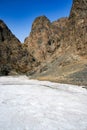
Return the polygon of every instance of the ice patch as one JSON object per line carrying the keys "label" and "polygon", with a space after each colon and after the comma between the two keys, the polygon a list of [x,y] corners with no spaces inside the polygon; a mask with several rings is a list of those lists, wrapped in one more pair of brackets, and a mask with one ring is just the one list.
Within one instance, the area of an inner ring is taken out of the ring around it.
{"label": "ice patch", "polygon": [[54,83],[47,81],[29,80],[28,77],[24,76],[20,76],[16,77],[9,76],[7,77],[0,77],[0,130],[87,130],[87,90],[81,87],[71,85],[67,85]]}

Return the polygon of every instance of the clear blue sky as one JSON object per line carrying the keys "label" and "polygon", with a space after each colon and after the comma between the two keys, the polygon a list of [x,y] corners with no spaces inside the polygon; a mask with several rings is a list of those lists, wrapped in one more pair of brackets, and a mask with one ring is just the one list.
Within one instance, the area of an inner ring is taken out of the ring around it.
{"label": "clear blue sky", "polygon": [[47,16],[50,20],[50,21],[54,21],[62,17],[70,16],[69,15],[72,4],[72,0],[0,0],[0,19],[2,19],[16,36],[19,40],[23,42],[24,38],[28,36],[31,29],[32,23],[36,17],[43,15]]}

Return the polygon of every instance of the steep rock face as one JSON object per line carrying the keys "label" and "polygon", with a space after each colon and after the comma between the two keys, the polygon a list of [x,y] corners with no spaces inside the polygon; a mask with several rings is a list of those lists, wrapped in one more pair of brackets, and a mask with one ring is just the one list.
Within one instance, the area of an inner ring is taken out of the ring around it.
{"label": "steep rock face", "polygon": [[4,41],[8,41],[7,40],[9,41],[13,39],[17,41],[17,43],[20,43],[20,41],[14,36],[6,25],[1,19],[0,21],[0,43]]}
{"label": "steep rock face", "polygon": [[28,51],[24,48],[23,48],[21,43],[20,42],[12,33],[8,28],[5,23],[1,20],[0,21],[0,74],[3,75],[14,74],[19,73],[23,73],[28,71],[32,69],[34,64],[36,63],[34,57],[30,55]]}
{"label": "steep rock face", "polygon": [[50,21],[46,18],[48,17],[43,16],[36,18],[32,26],[32,29],[29,37],[25,40],[25,44],[23,45],[27,46],[27,47],[29,51],[38,61],[43,62],[47,62],[48,60],[52,60],[54,57],[55,54],[55,57],[58,57],[58,55],[61,55],[67,52],[68,51],[73,54],[73,53],[76,55],[87,57],[87,20],[87,0],[73,0],[73,3],[69,18],[63,18],[53,22],[52,24]]}
{"label": "steep rock face", "polygon": [[[27,46],[30,53],[31,53],[33,49],[34,51],[32,54],[33,55],[42,63],[37,70],[37,71],[33,77],[33,78],[37,78],[43,80],[48,80],[60,82],[78,84],[83,84],[87,85],[86,78],[84,78],[83,73],[84,75],[84,70],[87,70],[87,0],[73,0],[73,3],[69,18],[63,18],[53,22],[52,24],[45,16],[44,20],[42,18],[44,17],[40,17],[35,20],[33,24],[34,25],[34,29],[33,31],[33,26],[30,35],[25,42],[25,46]],[[46,22],[46,21],[49,23],[47,27]],[[43,34],[44,27],[45,29],[44,33]],[[45,63],[46,64],[43,64],[43,60]],[[36,27],[38,29],[35,29],[35,25]],[[39,43],[41,44],[39,46],[38,42]],[[45,53],[40,53],[40,52],[44,52]],[[41,22],[39,20],[40,18]],[[44,21],[45,19],[45,22],[42,21]],[[47,42],[50,41],[52,42]],[[40,40],[39,38],[40,36]],[[52,47],[52,51],[51,49]],[[49,52],[48,50],[49,48]]]}
{"label": "steep rock face", "polygon": [[74,22],[74,20],[77,21],[79,19],[85,19],[83,18],[87,17],[87,0],[73,0],[73,3],[72,8],[70,14],[70,20],[71,18]]}
{"label": "steep rock face", "polygon": [[48,60],[51,59],[52,56],[55,52],[60,46],[60,42],[62,34],[62,30],[64,29],[64,25],[66,24],[67,18],[64,18],[60,20],[56,21],[52,23],[47,18],[46,16],[43,16],[36,18],[33,24],[32,25],[32,29],[30,35],[25,41],[24,45],[27,47],[28,47],[29,52],[37,59],[39,60],[37,61],[44,62],[48,59]]}
{"label": "steep rock face", "polygon": [[13,70],[14,70],[19,73],[24,73],[30,75],[31,75],[31,77],[43,80],[49,80],[58,82],[76,84],[83,85],[87,85],[86,70],[87,72],[87,0],[73,0],[73,3],[69,18],[62,18],[58,20],[51,23],[49,19],[45,16],[37,17],[32,25],[32,29],[29,37],[26,38],[24,44],[22,45],[3,22],[4,21],[0,21],[0,72],[3,73],[8,73],[8,70],[11,74]]}
{"label": "steep rock face", "polygon": [[82,56],[86,56],[87,54],[87,0],[74,0],[73,3],[73,4],[70,14],[69,19],[68,30],[70,31],[67,31],[71,33],[70,34],[69,40],[73,39],[72,40],[73,45],[74,43],[74,49],[76,49],[77,53]]}
{"label": "steep rock face", "polygon": [[25,42],[26,46],[28,46],[28,48],[29,52],[33,55],[39,60],[41,61],[44,60],[46,55],[45,54],[47,51],[45,47],[48,41],[49,41],[49,36],[51,35],[50,32],[51,34],[49,27],[50,29],[51,24],[49,20],[44,16],[43,16],[36,18],[32,26],[32,29],[30,35],[26,41]]}

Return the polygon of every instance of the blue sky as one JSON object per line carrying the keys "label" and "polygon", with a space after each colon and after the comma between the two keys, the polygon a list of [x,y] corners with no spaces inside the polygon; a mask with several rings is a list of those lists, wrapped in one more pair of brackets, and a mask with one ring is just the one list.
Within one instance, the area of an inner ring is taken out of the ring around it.
{"label": "blue sky", "polygon": [[13,33],[14,34],[15,34],[18,39],[23,42],[26,36],[27,37],[29,35],[31,28],[33,22],[36,17],[44,15],[48,17],[51,20],[49,21],[54,21],[62,17],[70,16],[69,15],[72,4],[72,0],[0,0],[0,19],[2,19],[7,25]]}

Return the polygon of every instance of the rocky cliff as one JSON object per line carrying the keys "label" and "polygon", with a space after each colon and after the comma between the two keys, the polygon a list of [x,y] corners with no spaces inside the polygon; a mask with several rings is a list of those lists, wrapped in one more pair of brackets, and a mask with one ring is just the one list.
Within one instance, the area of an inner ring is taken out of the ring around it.
{"label": "rocky cliff", "polygon": [[70,14],[70,19],[71,19],[76,22],[77,20],[86,18],[87,16],[87,0],[73,0],[73,3],[72,8]]}
{"label": "rocky cliff", "polygon": [[[58,20],[51,23],[45,16],[43,16],[36,18],[32,26],[32,29],[29,37],[26,39],[25,44],[32,55],[34,55],[36,59],[38,59],[41,63],[37,71],[38,72],[33,75],[33,78],[37,78],[43,80],[48,80],[60,82],[78,84],[87,84],[86,81],[87,73],[86,75],[87,68],[86,70],[87,58],[87,0],[73,0],[73,3],[69,18],[63,18]],[[85,79],[84,77],[85,74]]]}
{"label": "rocky cliff", "polygon": [[86,56],[87,54],[87,45],[86,47],[87,41],[87,5],[87,1],[85,0],[74,0],[73,3],[69,18],[63,18],[53,22],[52,24],[49,19],[47,17],[43,16],[36,18],[33,24],[32,23],[32,28],[31,32],[29,36],[25,41],[25,46],[27,46],[31,54],[35,56],[35,58],[42,62],[45,61],[47,61],[47,59],[51,59],[56,52],[59,54],[64,52],[68,50],[67,49],[74,51],[72,52],[78,54],[82,56],[82,55]]}
{"label": "rocky cliff", "polygon": [[6,75],[11,74],[24,73],[31,70],[35,64],[36,67],[37,62],[35,62],[35,60],[33,56],[31,55],[30,54],[23,46],[22,48],[22,45],[19,40],[15,37],[6,25],[1,19],[0,22],[0,75]]}
{"label": "rocky cliff", "polygon": [[37,17],[32,25],[32,29],[30,34],[28,38],[26,39],[24,44],[28,49],[31,54],[42,63],[45,62],[47,62],[47,60],[51,60],[53,55],[56,51],[57,50],[59,49],[60,53],[61,51],[61,42],[63,31],[65,30],[67,21],[68,21],[68,18],[61,18],[60,20],[56,21],[55,20],[52,24],[50,21],[46,16],[40,16],[42,17]]}
{"label": "rocky cliff", "polygon": [[32,29],[30,35],[25,41],[24,45],[27,46],[30,53],[35,56],[35,58],[39,60],[41,62],[43,62],[47,60],[47,58],[51,58],[50,57],[53,53],[53,51],[54,53],[57,45],[58,47],[57,42],[59,40],[58,37],[58,30],[53,26],[48,18],[44,16],[42,16],[37,18],[36,18],[32,26]]}
{"label": "rocky cliff", "polygon": [[87,0],[73,0],[73,4],[70,12],[70,16],[67,18],[62,18],[53,22],[50,21],[46,16],[42,16],[38,17],[34,20],[30,34],[25,40],[24,44],[22,45],[3,22],[4,21],[0,21],[0,70],[2,73],[5,67],[6,70],[6,66],[12,70],[14,70],[18,73],[24,73],[30,76],[32,77],[30,78],[35,78],[43,80],[49,80],[58,82],[76,84],[83,85],[87,85],[87,80],[86,82],[87,76]]}
{"label": "rocky cliff", "polygon": [[73,40],[71,41],[73,41],[76,48],[77,53],[81,55],[87,55],[87,50],[86,52],[87,48],[87,0],[74,0],[73,3],[73,5],[70,13],[69,20],[69,27],[67,28],[71,29],[71,32]]}

